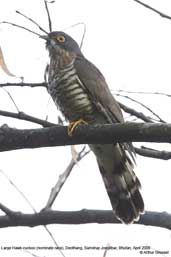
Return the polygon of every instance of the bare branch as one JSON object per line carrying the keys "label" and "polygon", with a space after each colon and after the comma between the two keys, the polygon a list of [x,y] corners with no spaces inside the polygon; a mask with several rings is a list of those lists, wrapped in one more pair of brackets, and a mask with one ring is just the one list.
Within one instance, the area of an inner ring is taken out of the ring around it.
{"label": "bare branch", "polygon": [[157,151],[159,150],[148,148],[143,146],[140,148],[134,147],[136,153],[142,156],[147,157],[154,158],[158,159],[167,160],[171,159],[171,152],[167,151]]}
{"label": "bare branch", "polygon": [[142,113],[141,112],[137,112],[137,111],[127,106],[120,102],[118,102],[118,103],[123,111],[124,111],[134,116],[135,116],[140,119],[146,122],[152,122],[152,119],[146,116]]}
{"label": "bare branch", "polygon": [[171,124],[155,123],[125,123],[123,124],[118,124],[96,125],[92,126],[88,125],[81,125],[77,127],[77,128],[71,138],[68,134],[68,126],[55,126],[47,128],[35,129],[17,129],[11,128],[6,125],[0,126],[0,151],[5,151],[18,149],[33,148],[45,147],[54,146],[71,145],[76,144],[107,144],[117,142],[157,142],[170,143],[171,139]]}
{"label": "bare branch", "polygon": [[128,99],[142,106],[142,107],[146,109],[154,115],[158,120],[156,121],[166,123],[161,117],[150,108],[144,104],[139,101],[138,101],[135,99],[134,99],[131,97],[117,93],[115,95],[123,97]]}
{"label": "bare branch", "polygon": [[103,257],[106,257],[107,256],[108,248],[109,246],[110,248],[110,244],[108,243],[105,250],[103,254]]}
{"label": "bare branch", "polygon": [[28,20],[38,27],[39,29],[47,34],[49,33],[45,30],[36,22],[31,18],[20,12],[21,11],[16,10],[16,13],[22,16],[26,19]]}
{"label": "bare branch", "polygon": [[154,95],[158,95],[162,96],[171,97],[171,94],[169,94],[161,92],[155,92],[141,91],[132,91],[128,90],[130,91],[126,90],[114,90],[114,91],[123,93],[136,94],[141,94]]}
{"label": "bare branch", "polygon": [[41,35],[27,28],[14,23],[6,21],[2,21],[4,22],[0,22],[0,24],[5,23],[3,24],[8,24],[22,29],[27,31],[38,36],[39,36]]}
{"label": "bare branch", "polygon": [[[8,181],[15,189],[23,198],[27,203],[35,214],[37,213],[36,209],[34,207],[27,197],[25,195],[13,181],[1,170],[0,171],[3,175]],[[15,212],[11,210],[5,206],[1,203],[0,204],[0,209],[8,215],[10,219],[17,219],[18,215],[20,215],[20,213],[19,212]],[[47,227],[46,225],[43,225],[44,228],[54,243],[54,245],[58,247],[58,245],[54,237],[51,232]],[[59,249],[60,252],[63,257],[65,257],[65,256],[61,250]]]}
{"label": "bare branch", "polygon": [[[85,209],[80,211],[56,211],[48,210],[44,211],[34,214],[25,214],[18,211],[15,219],[11,219],[6,215],[0,217],[0,228],[8,227],[21,226],[27,226],[32,227],[41,225],[58,224],[80,224],[95,223],[104,224],[108,223],[119,224],[120,222],[115,218],[112,210],[87,210]],[[147,225],[169,229],[171,229],[171,214],[164,212],[157,212],[148,211],[143,215],[141,216],[139,221],[133,224],[138,224]]]}
{"label": "bare branch", "polygon": [[39,83],[25,83],[21,82],[23,83],[4,83],[0,84],[0,87],[16,87],[14,86],[21,87],[33,87],[31,88],[38,87],[46,87],[47,89],[47,84],[45,82]]}
{"label": "bare branch", "polygon": [[57,124],[52,123],[45,120],[40,119],[29,115],[23,112],[16,113],[0,110],[0,116],[2,116],[14,118],[27,121],[35,123],[40,125],[44,127],[47,127],[56,126]]}
{"label": "bare branch", "polygon": [[69,164],[64,172],[60,175],[58,180],[55,186],[52,188],[51,193],[49,197],[48,201],[44,209],[44,210],[47,209],[51,208],[57,196],[61,190],[64,184],[71,173],[72,170],[77,162],[78,162],[87,155],[90,151],[84,152],[85,148],[84,146],[83,148],[78,154],[76,160],[75,160],[72,158]]}
{"label": "bare branch", "polygon": [[[14,186],[14,188],[22,197],[27,203],[35,214],[36,212],[36,210],[32,204],[29,200],[25,195],[18,187],[5,173],[3,170],[0,170],[0,172],[8,181],[12,186],[13,188]],[[2,209],[1,207],[2,205],[1,203],[1,206],[0,205],[1,211]],[[8,214],[7,212],[4,213]]]}
{"label": "bare branch", "polygon": [[86,33],[86,24],[84,22],[80,22],[75,24],[74,24],[68,27],[66,27],[62,30],[68,30],[66,29],[72,28],[76,26],[82,25],[84,29],[83,28],[83,33],[82,38],[80,44],[80,50],[82,48],[84,40]]}
{"label": "bare branch", "polygon": [[47,14],[48,18],[49,30],[51,33],[52,31],[52,24],[50,14],[48,7],[48,3],[50,3],[46,1],[48,0],[44,0],[45,7]]}
{"label": "bare branch", "polygon": [[18,216],[18,212],[15,212],[11,210],[1,203],[0,204],[0,208],[8,217],[12,219],[16,217],[17,214]]}
{"label": "bare branch", "polygon": [[[41,257],[43,256],[39,256],[34,254],[27,250],[25,250],[23,251],[29,254],[34,257]],[[44,255],[44,257],[45,257],[45,256]]]}
{"label": "bare branch", "polygon": [[57,196],[61,190],[63,186],[70,174],[72,170],[75,165],[75,162],[72,158],[71,160],[65,171],[60,175],[59,174],[59,178],[57,182],[53,188],[52,189],[47,203],[44,209],[48,209],[51,208]]}
{"label": "bare branch", "polygon": [[1,89],[4,90],[8,95],[10,99],[14,105],[17,111],[17,112],[21,112],[20,111],[16,103],[11,94],[7,89],[3,88]]}
{"label": "bare branch", "polygon": [[138,0],[134,0],[134,1],[147,8],[158,14],[163,18],[169,19],[170,21],[171,17],[171,16],[169,16],[163,13],[152,7],[151,6],[144,3]]}
{"label": "bare branch", "polygon": [[84,23],[82,23],[84,27],[84,29],[81,41],[80,46],[80,50],[82,48],[84,40],[86,33],[86,24]]}

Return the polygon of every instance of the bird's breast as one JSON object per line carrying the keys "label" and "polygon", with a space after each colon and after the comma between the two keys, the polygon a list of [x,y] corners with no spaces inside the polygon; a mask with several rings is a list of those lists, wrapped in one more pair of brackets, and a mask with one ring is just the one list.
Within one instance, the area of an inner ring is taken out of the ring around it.
{"label": "bird's breast", "polygon": [[49,78],[49,83],[48,88],[49,92],[53,99],[55,103],[59,108],[67,120],[72,121],[80,119],[90,120],[94,110],[94,106],[90,98],[78,76],[75,69],[73,65],[70,65],[64,69],[59,71],[51,78]]}

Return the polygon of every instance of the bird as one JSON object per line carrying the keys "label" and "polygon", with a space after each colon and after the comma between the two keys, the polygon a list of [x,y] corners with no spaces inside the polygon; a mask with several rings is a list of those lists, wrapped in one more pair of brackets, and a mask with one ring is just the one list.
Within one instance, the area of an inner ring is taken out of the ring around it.
{"label": "bird", "polygon": [[[53,31],[45,35],[39,36],[46,41],[46,48],[49,53],[49,61],[47,85],[48,91],[57,107],[62,113],[71,126],[69,132],[71,136],[75,127],[82,123],[85,123],[90,125],[124,123],[124,119],[120,107],[111,92],[104,77],[97,67],[84,56],[77,42],[69,35],[61,31]],[[125,224],[130,224],[138,220],[144,212],[144,202],[140,192],[141,186],[140,182],[134,171],[134,152],[132,143],[112,143],[110,144],[89,144],[90,148],[95,155],[100,172],[108,195],[110,200],[114,215],[120,221]]]}

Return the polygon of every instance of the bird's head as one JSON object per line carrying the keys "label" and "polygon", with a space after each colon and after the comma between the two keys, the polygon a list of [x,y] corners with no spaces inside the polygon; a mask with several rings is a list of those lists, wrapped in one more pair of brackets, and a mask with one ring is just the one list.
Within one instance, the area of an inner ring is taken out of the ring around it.
{"label": "bird's head", "polygon": [[59,31],[53,31],[55,32],[51,32],[46,35],[41,36],[39,37],[46,40],[46,46],[48,50],[50,55],[55,54],[53,53],[60,54],[60,52],[66,52],[76,54],[74,55],[81,54],[81,51],[79,46],[75,40],[67,34],[63,32]]}

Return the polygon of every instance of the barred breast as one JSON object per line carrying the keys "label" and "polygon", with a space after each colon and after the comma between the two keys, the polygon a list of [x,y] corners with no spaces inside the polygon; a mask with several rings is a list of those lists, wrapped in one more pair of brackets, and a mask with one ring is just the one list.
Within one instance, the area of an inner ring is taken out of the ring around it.
{"label": "barred breast", "polygon": [[81,119],[89,120],[92,115],[94,110],[94,106],[85,90],[83,85],[79,79],[76,73],[76,71],[72,63],[69,66],[64,69],[60,70],[52,79],[48,84],[48,90],[53,99],[53,100],[65,117],[69,122]]}

